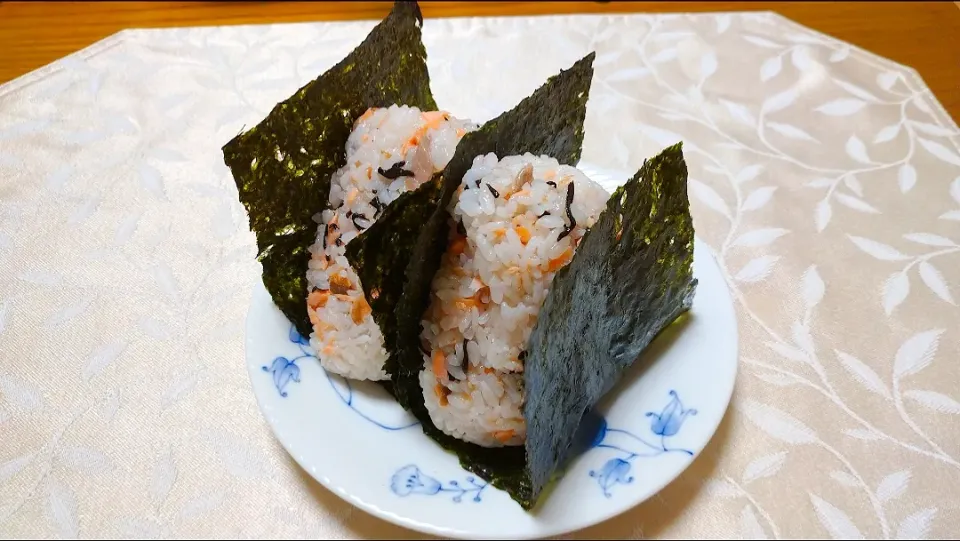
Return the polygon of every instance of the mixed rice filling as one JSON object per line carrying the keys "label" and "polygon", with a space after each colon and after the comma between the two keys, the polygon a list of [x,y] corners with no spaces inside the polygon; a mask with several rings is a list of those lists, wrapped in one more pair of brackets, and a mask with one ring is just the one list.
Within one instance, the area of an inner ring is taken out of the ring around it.
{"label": "mixed rice filling", "polygon": [[313,218],[319,223],[315,244],[310,247],[311,257],[306,275],[310,291],[307,299],[308,313],[313,329],[310,341],[325,369],[351,379],[382,380],[388,377],[383,368],[388,356],[381,331],[374,320],[356,272],[350,266],[345,256],[346,245],[375,222],[384,209],[405,192],[415,189],[445,167],[452,157],[459,139],[477,126],[467,121],[457,119],[442,111],[423,112],[413,107],[392,105],[388,108],[371,108],[357,120],[346,146],[347,164],[333,174],[329,197],[330,208]]}

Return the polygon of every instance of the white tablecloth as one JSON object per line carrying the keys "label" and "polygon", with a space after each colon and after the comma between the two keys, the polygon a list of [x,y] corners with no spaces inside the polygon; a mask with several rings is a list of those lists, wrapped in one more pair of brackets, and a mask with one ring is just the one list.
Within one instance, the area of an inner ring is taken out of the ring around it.
{"label": "white tablecloth", "polygon": [[[423,28],[436,101],[457,115],[483,121],[506,109],[593,48],[598,53],[586,129],[585,160],[635,171],[646,157],[682,138],[690,171],[692,204],[698,234],[714,249],[736,300],[742,362],[734,402],[712,443],[679,480],[637,509],[572,537],[698,537],[911,538],[960,536],[960,308],[960,154],[956,127],[914,72],[770,14],[430,19]],[[244,126],[255,125],[274,104],[342,58],[374,25],[364,22],[126,31],[0,88],[0,537],[243,537],[352,538],[417,536],[354,510],[303,473],[276,443],[257,409],[244,366],[244,322],[252,284],[259,279],[254,240],[219,148]]]}

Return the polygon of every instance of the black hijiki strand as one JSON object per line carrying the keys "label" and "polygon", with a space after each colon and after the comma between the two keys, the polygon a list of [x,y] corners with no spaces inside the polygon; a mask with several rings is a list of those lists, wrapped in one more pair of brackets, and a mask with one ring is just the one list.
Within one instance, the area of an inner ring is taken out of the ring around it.
{"label": "black hijiki strand", "polygon": [[523,352],[522,350],[518,356],[518,360],[522,362],[524,361],[527,355],[527,351],[525,349]]}
{"label": "black hijiki strand", "polygon": [[338,247],[339,247],[343,246],[343,242],[341,237],[339,236],[338,236],[335,241],[335,245]]}
{"label": "black hijiki strand", "polygon": [[475,182],[476,187],[479,188],[481,183],[481,180],[479,179],[478,178]]}
{"label": "black hijiki strand", "polygon": [[571,207],[574,197],[574,184],[571,180],[567,187],[566,200],[566,213],[570,223],[566,225],[563,232],[561,232],[557,239],[558,242],[568,235],[576,226],[576,222],[572,214]]}
{"label": "black hijiki strand", "polygon": [[374,215],[374,219],[376,219],[382,211],[384,207],[377,196],[372,199],[371,204],[375,210]]}
{"label": "black hijiki strand", "polygon": [[499,192],[494,188],[491,185],[487,184],[487,186],[489,190],[494,197],[494,198],[498,198],[499,196]]}
{"label": "black hijiki strand", "polygon": [[538,219],[550,215],[550,213],[549,211],[544,211],[540,216],[539,214]]}
{"label": "black hijiki strand", "polygon": [[327,236],[330,225],[324,225],[324,228],[322,246],[323,250],[326,250],[327,246]]}
{"label": "black hijiki strand", "polygon": [[469,360],[467,350],[468,340],[464,338],[463,343],[463,357],[461,365],[462,370],[464,375],[464,379],[466,379],[469,366]]}
{"label": "black hijiki strand", "polygon": [[352,210],[348,210],[346,214],[346,218],[349,219],[351,219],[353,215],[353,214]]}
{"label": "black hijiki strand", "polygon": [[412,177],[416,175],[412,171],[404,169],[405,161],[400,161],[393,164],[389,169],[385,170],[382,167],[377,169],[378,173],[385,178],[391,180],[395,180],[401,177]]}
{"label": "black hijiki strand", "polygon": [[364,227],[357,223],[358,218],[359,219],[363,220],[367,220],[366,216],[363,214],[353,214],[352,219],[352,221],[357,230],[361,231],[365,229],[370,226],[368,226]]}
{"label": "black hijiki strand", "polygon": [[557,186],[556,182],[552,181],[548,181],[545,183],[555,188]]}

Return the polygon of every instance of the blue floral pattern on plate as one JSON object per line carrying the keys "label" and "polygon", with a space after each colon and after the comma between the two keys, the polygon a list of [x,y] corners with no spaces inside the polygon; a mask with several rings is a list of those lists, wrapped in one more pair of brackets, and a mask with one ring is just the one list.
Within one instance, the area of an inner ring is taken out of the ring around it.
{"label": "blue floral pattern on plate", "polygon": [[[697,414],[697,410],[685,408],[677,392],[671,389],[669,402],[659,413],[647,412],[646,417],[651,418],[650,432],[659,438],[653,443],[629,431],[610,427],[603,419],[590,449],[612,449],[619,455],[610,459],[598,470],[591,470],[588,475],[596,479],[605,497],[612,497],[611,489],[618,484],[631,484],[635,478],[630,474],[633,460],[640,457],[648,458],[670,453],[676,453],[693,456],[693,451],[668,446],[667,439],[678,434],[686,419]],[[432,496],[445,492],[455,492],[453,502],[460,502],[463,496],[475,492],[474,501],[480,502],[480,494],[489,485],[477,483],[473,477],[467,477],[468,486],[461,485],[456,481],[449,482],[446,486],[434,478],[423,474],[416,465],[408,465],[398,470],[392,477],[390,487],[393,493],[401,497],[416,494]],[[635,444],[636,448],[627,448],[625,443],[616,444],[617,439]]]}
{"label": "blue floral pattern on plate", "polygon": [[[288,394],[287,387],[291,382],[300,383],[300,368],[295,362],[308,358],[319,362],[316,356],[309,348],[309,341],[298,332],[295,326],[291,325],[288,334],[289,341],[297,346],[300,355],[290,358],[280,356],[275,358],[269,367],[265,366],[261,367],[263,371],[272,374],[274,384],[280,396],[286,398]],[[332,374],[321,368],[335,393],[345,405],[367,421],[385,430],[392,431],[404,430],[420,424],[415,422],[399,425],[392,425],[376,420],[360,410],[354,402],[354,390],[349,380]],[[338,382],[342,389],[338,387]]]}
{"label": "blue floral pattern on plate", "polygon": [[[685,408],[677,392],[672,389],[669,393],[671,399],[660,412],[647,412],[645,416],[651,419],[649,431],[656,437],[654,443],[630,431],[611,427],[603,419],[592,444],[591,449],[611,449],[618,455],[609,459],[598,469],[589,471],[590,477],[595,478],[606,498],[612,497],[612,488],[619,484],[630,484],[635,480],[631,473],[634,460],[641,457],[648,458],[670,453],[677,453],[693,456],[693,452],[687,449],[668,447],[667,439],[678,434],[687,418],[697,414],[697,409]],[[399,469],[391,478],[390,489],[396,496],[404,497],[414,494],[432,496],[443,493],[452,494],[452,501],[459,503],[466,496],[472,496],[473,501],[480,502],[482,492],[490,485],[471,476],[462,484],[455,480],[445,483],[422,473],[418,466],[410,464]],[[288,335],[289,341],[297,346],[300,354],[291,358],[280,356],[274,358],[270,366],[262,366],[262,370],[272,375],[274,385],[281,397],[288,397],[287,388],[291,382],[300,383],[300,368],[296,362],[307,358],[318,360],[309,348],[309,341],[298,333],[295,327],[291,325]],[[356,407],[353,388],[349,380],[335,376],[324,370],[331,387],[344,404],[368,422],[389,431],[403,430],[420,424],[416,422],[403,425],[389,425],[372,418]],[[335,377],[342,389],[334,382]]]}
{"label": "blue floral pattern on plate", "polygon": [[286,389],[287,385],[292,381],[298,383],[300,382],[300,367],[295,363],[299,360],[306,358],[314,358],[307,348],[310,343],[300,335],[294,326],[291,326],[288,337],[291,342],[297,345],[302,354],[291,359],[281,356],[275,358],[272,362],[269,368],[266,366],[262,366],[262,370],[272,374],[274,383],[280,395],[284,398],[288,396]]}
{"label": "blue floral pattern on plate", "polygon": [[466,482],[462,484],[455,480],[450,481],[444,484],[432,477],[423,474],[417,466],[411,464],[399,469],[391,478],[390,487],[391,491],[398,496],[405,497],[414,494],[432,496],[442,493],[453,494],[452,501],[458,503],[462,501],[465,496],[472,496],[473,502],[481,502],[481,495],[488,485],[471,476],[466,477]]}
{"label": "blue floral pattern on plate", "polygon": [[[668,446],[667,439],[678,434],[686,419],[697,414],[697,409],[685,409],[677,391],[673,390],[668,392],[672,400],[658,413],[649,411],[644,415],[651,419],[650,432],[658,438],[653,443],[629,431],[610,427],[603,421],[594,440],[593,449],[605,448],[615,450],[619,456],[610,459],[598,470],[590,470],[589,475],[596,479],[605,496],[612,497],[611,488],[618,484],[631,484],[635,479],[630,474],[633,460],[639,457],[649,458],[669,453],[677,453],[693,456],[693,451]],[[627,448],[624,443],[615,443],[618,439],[624,442],[631,442],[637,446]]]}

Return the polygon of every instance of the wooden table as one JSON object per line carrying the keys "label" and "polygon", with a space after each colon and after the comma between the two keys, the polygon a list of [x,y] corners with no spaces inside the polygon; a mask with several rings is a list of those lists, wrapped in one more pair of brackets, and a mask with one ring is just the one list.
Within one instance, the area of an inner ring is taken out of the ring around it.
{"label": "wooden table", "polygon": [[[425,17],[583,13],[745,11],[768,10],[775,11],[805,25],[917,69],[939,100],[955,119],[960,119],[960,9],[951,2],[684,2],[423,2],[422,7]],[[390,10],[391,2],[0,2],[0,83],[10,80],[126,28],[140,28],[358,19],[380,19]]]}

